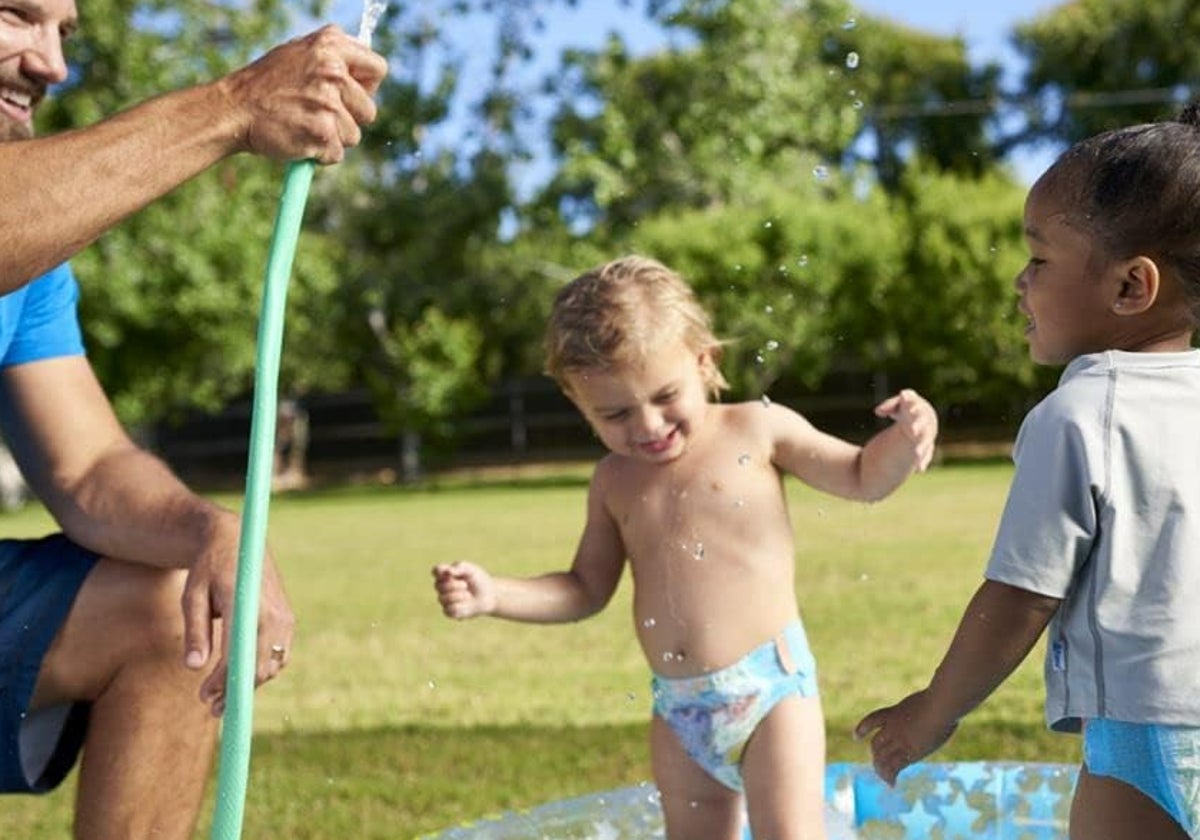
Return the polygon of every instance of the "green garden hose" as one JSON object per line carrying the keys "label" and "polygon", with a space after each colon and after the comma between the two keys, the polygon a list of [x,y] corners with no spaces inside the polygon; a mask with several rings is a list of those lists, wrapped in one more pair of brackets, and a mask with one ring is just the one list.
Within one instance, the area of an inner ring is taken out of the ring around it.
{"label": "green garden hose", "polygon": [[[315,165],[312,160],[294,161],[287,168],[269,251],[259,323],[246,491],[243,511],[234,602],[229,630],[228,667],[215,808],[211,837],[215,840],[239,840],[243,824],[251,746],[254,684],[257,656],[257,624],[270,497],[277,413],[277,392],[288,284]],[[367,45],[386,3],[366,0],[358,38]]]}

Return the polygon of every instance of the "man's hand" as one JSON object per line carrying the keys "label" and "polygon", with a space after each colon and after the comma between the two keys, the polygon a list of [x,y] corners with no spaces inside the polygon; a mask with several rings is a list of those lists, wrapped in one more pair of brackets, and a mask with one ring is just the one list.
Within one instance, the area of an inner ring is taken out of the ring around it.
{"label": "man's hand", "polygon": [[241,127],[238,135],[242,149],[276,159],[313,159],[325,165],[342,161],[346,149],[361,141],[360,127],[375,120],[377,109],[372,97],[387,74],[387,60],[334,25],[330,25],[276,47],[251,64],[232,73],[216,83],[234,107]]}
{"label": "man's hand", "polygon": [[[219,657],[201,687],[200,699],[211,705],[214,716],[220,716],[224,711],[231,625],[235,593],[238,549],[237,528],[225,527],[190,568],[182,599],[185,631],[185,662],[189,668],[200,669],[212,664],[214,649],[219,647]],[[289,659],[294,633],[295,620],[274,561],[268,552],[263,563],[258,622],[255,686],[259,686],[278,675]]]}

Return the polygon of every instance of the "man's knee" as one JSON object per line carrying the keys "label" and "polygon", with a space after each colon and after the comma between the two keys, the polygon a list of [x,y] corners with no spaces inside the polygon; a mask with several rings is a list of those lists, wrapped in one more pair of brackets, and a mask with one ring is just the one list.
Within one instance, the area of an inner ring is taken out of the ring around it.
{"label": "man's knee", "polygon": [[117,647],[125,649],[120,659],[173,656],[182,663],[183,638],[182,593],[187,574],[185,570],[158,568],[106,559],[99,562],[82,589],[68,622],[78,634],[103,631],[103,636]]}

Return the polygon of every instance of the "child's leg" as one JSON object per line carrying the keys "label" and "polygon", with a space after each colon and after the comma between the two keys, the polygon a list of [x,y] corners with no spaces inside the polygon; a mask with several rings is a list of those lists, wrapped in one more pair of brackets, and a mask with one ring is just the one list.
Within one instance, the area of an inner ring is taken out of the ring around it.
{"label": "child's leg", "polygon": [[650,739],[653,776],[660,793],[667,840],[739,840],[741,829],[741,795],[718,782],[698,765],[685,751],[676,735],[662,718],[656,715],[652,718]]}
{"label": "child's leg", "polygon": [[1155,802],[1132,786],[1111,777],[1092,775],[1083,767],[1080,772],[1070,812],[1069,831],[1070,840],[1188,840],[1188,835],[1178,823]]}
{"label": "child's leg", "polygon": [[825,733],[820,698],[792,695],[780,701],[757,727],[743,753],[742,768],[750,824],[754,837],[772,840],[822,840],[826,837],[824,819]]}

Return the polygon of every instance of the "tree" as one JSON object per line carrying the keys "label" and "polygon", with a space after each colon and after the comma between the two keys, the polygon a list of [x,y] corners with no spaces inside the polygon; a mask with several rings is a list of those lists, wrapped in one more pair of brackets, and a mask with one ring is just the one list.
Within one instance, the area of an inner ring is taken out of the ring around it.
{"label": "tree", "polygon": [[1200,81],[1200,60],[1192,46],[1200,35],[1200,7],[1189,0],[1078,0],[1061,6],[1016,29],[1012,42],[1028,63],[1023,82],[1027,127],[1008,141],[1009,145],[1044,142],[1069,143],[1108,129],[1171,117]]}

